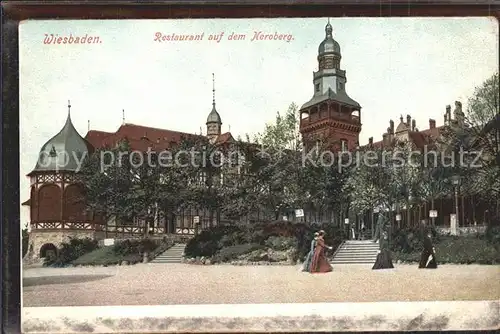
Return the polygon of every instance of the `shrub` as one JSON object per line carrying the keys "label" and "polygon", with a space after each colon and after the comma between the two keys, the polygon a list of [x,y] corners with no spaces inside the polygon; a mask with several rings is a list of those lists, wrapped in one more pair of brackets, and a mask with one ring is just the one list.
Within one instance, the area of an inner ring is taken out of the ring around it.
{"label": "shrub", "polygon": [[214,262],[226,262],[234,259],[241,255],[246,254],[255,250],[264,248],[264,246],[259,244],[239,244],[241,245],[236,245],[223,248],[214,256]]}
{"label": "shrub", "polygon": [[297,241],[295,237],[281,237],[271,236],[265,241],[265,245],[273,250],[282,251],[292,248],[296,249],[297,247]]}
{"label": "shrub", "polygon": [[148,239],[142,240],[124,240],[119,242],[112,246],[101,247],[89,253],[85,254],[72,262],[75,265],[117,265],[125,261],[131,264],[139,263],[143,261],[143,255],[144,251],[148,251],[148,259],[151,260],[159,254],[164,252],[173,245],[173,242],[165,239],[161,241],[159,241]]}
{"label": "shrub", "polygon": [[157,242],[150,239],[134,240],[130,240],[126,240],[120,241],[116,243],[112,247],[114,252],[118,255],[126,256],[125,255],[137,254],[141,255],[145,252],[150,253],[155,250],[158,246]]}
{"label": "shrub", "polygon": [[[500,263],[500,254],[496,247],[483,238],[479,238],[472,236],[448,236],[442,238],[434,244],[436,251],[436,258],[439,263],[468,264],[474,263],[481,264],[491,264]],[[416,249],[411,252],[399,252],[397,251],[393,253],[395,260],[399,260],[407,262],[418,262],[420,259],[422,248]]]}
{"label": "shrub", "polygon": [[225,246],[228,246],[238,244],[241,234],[237,233],[242,231],[240,227],[235,225],[231,226],[223,225],[225,226],[216,226],[202,232],[189,240],[186,246],[185,252],[187,256],[194,257],[200,256],[211,257],[220,249]]}
{"label": "shrub", "polygon": [[[233,246],[248,244],[256,244],[269,247],[276,250],[281,250],[285,247],[292,247],[296,249],[294,253],[297,258],[303,258],[309,251],[312,238],[315,231],[322,229],[326,231],[325,241],[328,245],[337,248],[346,236],[341,227],[338,227],[327,224],[316,226],[311,226],[301,223],[293,223],[286,221],[271,221],[244,225],[221,226],[217,226],[202,232],[189,241],[186,248],[186,255],[192,257],[204,256],[207,257],[212,257],[220,250]],[[288,240],[286,246],[281,243],[285,240]]]}
{"label": "shrub", "polygon": [[[391,250],[395,252],[402,253],[410,253],[421,250],[423,246],[423,242],[425,234],[425,231],[419,227],[404,227],[406,228],[397,229],[393,230],[392,235],[391,246]],[[430,231],[433,237],[433,242],[436,243],[440,242],[441,237],[435,228],[431,226]]]}
{"label": "shrub", "polygon": [[488,225],[488,226],[485,232],[485,239],[490,243],[495,246],[500,248],[500,226],[496,225]]}
{"label": "shrub", "polygon": [[122,255],[118,254],[113,250],[113,246],[105,246],[97,249],[89,253],[85,254],[72,262],[75,265],[93,266],[102,265],[116,265],[121,264],[122,261],[126,261],[132,264],[142,262],[143,258],[140,254],[136,254]]}
{"label": "shrub", "polygon": [[45,258],[44,263],[45,266],[64,266],[70,264],[79,257],[96,249],[98,244],[96,240],[93,240],[89,238],[82,239],[76,238],[70,238],[69,243],[63,242],[60,249],[55,257],[51,257]]}
{"label": "shrub", "polygon": [[441,242],[436,245],[436,257],[440,263],[446,263],[469,264],[471,263],[486,264],[500,263],[500,255],[495,247],[487,242],[486,240],[480,239],[473,237],[459,237],[455,236],[444,238]]}

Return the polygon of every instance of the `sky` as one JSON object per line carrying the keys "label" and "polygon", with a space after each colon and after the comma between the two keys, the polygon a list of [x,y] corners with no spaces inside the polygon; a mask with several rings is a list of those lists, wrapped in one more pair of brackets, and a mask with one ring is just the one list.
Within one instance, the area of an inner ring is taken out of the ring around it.
{"label": "sky", "polygon": [[[192,133],[206,133],[206,118],[212,107],[212,73],[215,73],[216,105],[223,122],[222,133],[230,130],[234,137],[261,132],[267,123],[274,121],[277,111],[284,112],[292,102],[300,106],[313,96],[313,71],[317,70],[318,46],[324,38],[327,18],[278,19],[91,20],[31,20],[20,23],[20,185],[21,203],[29,198],[29,180],[24,176],[34,168],[40,148],[63,127],[68,113],[67,103],[70,99],[73,124],[83,137],[89,129],[114,132],[121,126],[124,109],[125,122]],[[492,18],[331,18],[334,39],[340,44],[342,53],[341,68],[346,71],[348,95],[361,104],[362,129],[359,144],[364,145],[370,136],[379,141],[392,119],[398,124],[400,115],[410,114],[421,130],[428,128],[429,117],[437,120],[437,126],[442,125],[445,106],[460,100],[467,109],[467,100],[477,87],[498,70],[498,22]],[[44,44],[45,35],[65,38],[89,36],[98,43],[84,44]],[[155,41],[158,32],[163,36],[173,35],[204,34],[201,41]],[[290,40],[252,40],[256,32],[291,36]],[[21,226],[29,220],[29,210],[21,207]],[[227,39],[233,34],[247,36],[244,40]]]}

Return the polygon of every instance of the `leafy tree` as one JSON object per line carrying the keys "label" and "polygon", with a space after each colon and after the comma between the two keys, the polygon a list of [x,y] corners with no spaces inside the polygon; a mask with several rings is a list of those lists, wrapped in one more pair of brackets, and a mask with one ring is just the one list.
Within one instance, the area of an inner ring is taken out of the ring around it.
{"label": "leafy tree", "polygon": [[131,203],[127,195],[132,189],[132,184],[130,176],[130,172],[127,168],[127,153],[130,149],[128,144],[125,140],[121,145],[115,148],[105,148],[95,151],[89,158],[85,160],[80,173],[85,189],[87,207],[93,211],[101,214],[106,222],[113,217],[117,218],[118,220],[126,218],[124,214]]}
{"label": "leafy tree", "polygon": [[415,194],[418,199],[421,203],[430,203],[430,210],[435,210],[435,201],[450,193],[452,186],[450,181],[450,169],[444,166],[445,152],[435,151],[432,154],[428,153],[428,154],[420,156],[420,165],[417,186]]}
{"label": "leafy tree", "polygon": [[455,166],[454,173],[462,176],[461,193],[465,195],[474,195],[491,204],[491,211],[498,213],[500,208],[500,157],[500,117],[499,88],[499,76],[497,72],[474,91],[473,97],[469,98],[466,113],[459,122],[454,122],[444,131],[443,138],[444,145],[448,151],[460,156],[460,152],[477,152],[473,154],[467,154],[464,158],[464,164]]}
{"label": "leafy tree", "polygon": [[259,167],[254,169],[256,186],[254,189],[259,191],[257,202],[263,207],[265,212],[272,212],[272,218],[277,219],[282,215],[287,213],[294,209],[296,205],[300,203],[300,190],[298,187],[298,181],[301,167],[300,160],[300,154],[302,147],[300,134],[298,130],[299,121],[298,118],[298,106],[292,103],[283,117],[279,112],[278,112],[274,123],[266,125],[264,132],[258,135],[256,141],[259,146],[260,154],[254,156],[252,163]]}

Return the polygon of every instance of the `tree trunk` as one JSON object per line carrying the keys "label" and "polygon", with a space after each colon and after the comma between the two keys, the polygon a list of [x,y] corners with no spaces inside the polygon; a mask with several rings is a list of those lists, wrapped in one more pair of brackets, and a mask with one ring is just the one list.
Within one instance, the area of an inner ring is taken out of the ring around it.
{"label": "tree trunk", "polygon": [[211,207],[209,210],[209,222],[208,227],[211,228],[213,224],[214,212],[214,211]]}
{"label": "tree trunk", "polygon": [[[435,201],[434,196],[431,200],[431,210],[435,210]],[[435,217],[431,217],[431,222],[432,226],[435,226]]]}
{"label": "tree trunk", "polygon": [[472,215],[472,224],[474,225],[477,220],[476,219],[476,215],[475,200],[474,202],[475,196],[473,196],[475,195],[471,196]]}
{"label": "tree trunk", "polygon": [[[461,198],[461,213],[463,226],[467,226],[465,224],[465,219],[464,202],[465,202],[464,197],[466,196],[462,195]],[[470,221],[469,224],[470,226]]]}

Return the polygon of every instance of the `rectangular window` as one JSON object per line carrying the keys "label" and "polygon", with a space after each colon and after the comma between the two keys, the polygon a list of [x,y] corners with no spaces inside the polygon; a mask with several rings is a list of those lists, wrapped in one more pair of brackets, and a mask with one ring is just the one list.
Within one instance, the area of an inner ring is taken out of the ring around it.
{"label": "rectangular window", "polygon": [[346,152],[348,150],[347,141],[345,140],[341,140],[341,148],[342,152]]}
{"label": "rectangular window", "polygon": [[320,85],[321,84],[317,83],[315,85],[315,92],[319,92],[320,90]]}

